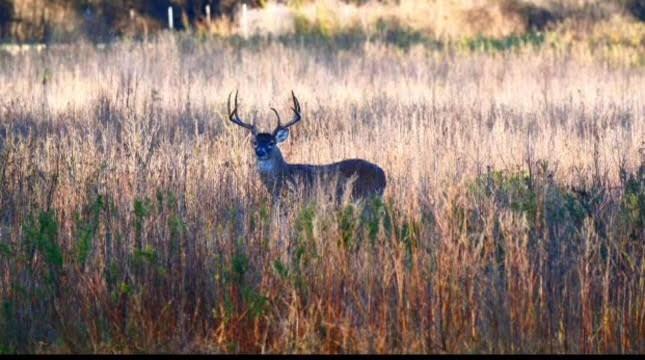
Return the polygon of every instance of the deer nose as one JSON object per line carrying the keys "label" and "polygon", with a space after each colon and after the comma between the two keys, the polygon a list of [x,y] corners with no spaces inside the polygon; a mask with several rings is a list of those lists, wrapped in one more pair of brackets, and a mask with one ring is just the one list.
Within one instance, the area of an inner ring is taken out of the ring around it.
{"label": "deer nose", "polygon": [[263,148],[256,148],[255,151],[257,156],[260,157],[265,157],[267,154],[267,150]]}

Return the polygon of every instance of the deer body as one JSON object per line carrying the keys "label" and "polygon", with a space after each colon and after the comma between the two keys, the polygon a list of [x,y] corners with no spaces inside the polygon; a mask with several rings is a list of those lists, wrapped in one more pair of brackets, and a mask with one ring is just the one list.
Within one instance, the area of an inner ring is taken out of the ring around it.
{"label": "deer body", "polygon": [[374,196],[382,196],[386,185],[386,179],[384,171],[377,165],[361,159],[349,159],[326,165],[298,164],[290,164],[285,161],[277,145],[288,138],[288,127],[301,120],[300,106],[296,98],[292,93],[294,104],[293,110],[295,115],[293,120],[285,125],[281,125],[278,112],[272,108],[278,118],[278,125],[272,133],[258,133],[254,125],[250,125],[241,121],[237,114],[237,92],[234,111],[230,111],[230,94],[229,98],[229,119],[233,122],[252,131],[253,137],[253,144],[257,158],[257,167],[262,181],[269,192],[275,197],[279,197],[285,189],[292,189],[302,186],[308,192],[314,189],[317,182],[336,181],[335,188],[337,199],[341,199],[350,181],[352,191],[349,195],[353,199],[359,199]]}
{"label": "deer body", "polygon": [[376,165],[361,159],[349,159],[330,164],[322,165],[300,164],[290,164],[284,161],[278,149],[275,155],[267,160],[260,160],[257,165],[261,180],[269,192],[278,197],[285,188],[292,189],[302,184],[307,192],[312,190],[318,180],[337,180],[336,189],[336,195],[339,200],[342,196],[348,181],[355,180],[352,189],[351,198],[357,199],[372,196],[382,196],[386,185],[386,179],[384,171]]}

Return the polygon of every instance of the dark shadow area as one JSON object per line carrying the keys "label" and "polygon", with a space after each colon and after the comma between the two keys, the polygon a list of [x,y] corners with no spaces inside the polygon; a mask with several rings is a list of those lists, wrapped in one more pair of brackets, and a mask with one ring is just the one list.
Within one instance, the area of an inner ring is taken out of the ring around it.
{"label": "dark shadow area", "polygon": [[645,1],[641,0],[627,0],[625,4],[625,8],[627,9],[629,13],[640,21],[642,22],[645,21]]}

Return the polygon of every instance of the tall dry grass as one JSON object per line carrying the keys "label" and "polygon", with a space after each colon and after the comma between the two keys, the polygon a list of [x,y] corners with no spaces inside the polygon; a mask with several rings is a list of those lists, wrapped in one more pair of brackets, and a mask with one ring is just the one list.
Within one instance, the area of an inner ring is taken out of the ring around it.
{"label": "tall dry grass", "polygon": [[[641,68],[613,66],[605,62],[548,49],[495,53],[435,52],[419,46],[406,50],[371,42],[347,51],[276,43],[239,47],[216,41],[200,42],[180,37],[162,37],[151,43],[119,42],[104,51],[85,45],[0,59],[0,352],[424,352],[586,352],[642,353],[645,335],[643,209],[645,186],[645,75]],[[259,182],[247,133],[225,120],[225,96],[237,87],[241,95],[241,115],[266,127],[273,125],[269,105],[286,112],[291,88],[302,102],[304,119],[282,151],[291,162],[325,163],[359,156],[382,165],[388,178],[385,200],[363,214],[361,204],[338,206],[316,199],[293,199],[291,203],[274,204]]]}

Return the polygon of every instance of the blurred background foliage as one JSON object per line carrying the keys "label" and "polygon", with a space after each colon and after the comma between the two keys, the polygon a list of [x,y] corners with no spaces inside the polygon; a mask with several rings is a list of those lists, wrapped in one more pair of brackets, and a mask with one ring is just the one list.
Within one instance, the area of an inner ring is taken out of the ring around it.
{"label": "blurred background foliage", "polygon": [[[235,35],[241,32],[257,35],[278,35],[291,34],[322,37],[355,37],[368,38],[376,34],[407,41],[423,38],[443,39],[448,38],[504,38],[525,36],[533,32],[566,28],[580,29],[580,33],[588,33],[590,26],[597,25],[601,28],[611,21],[621,23],[618,33],[630,32],[635,25],[639,36],[636,41],[642,45],[642,30],[645,17],[645,2],[640,0],[353,0],[100,0],[0,0],[0,38],[5,42],[66,42],[81,39],[104,42],[120,37],[146,37],[167,28],[169,6],[173,8],[175,30],[222,36]],[[246,18],[242,21],[240,13],[243,4],[248,4]],[[211,21],[207,21],[205,11],[207,4],[211,10]],[[241,21],[246,24],[242,30]]]}
{"label": "blurred background foliage", "polygon": [[[210,6],[213,17],[230,16],[239,2],[235,0],[0,0],[0,26],[4,40],[25,41],[58,41],[73,40],[81,36],[94,40],[105,40],[111,37],[153,32],[163,29],[167,22],[168,7],[173,6],[175,29],[182,30],[191,27],[203,19],[206,5]],[[256,7],[261,5],[262,1],[251,0],[246,2],[249,6]]]}

